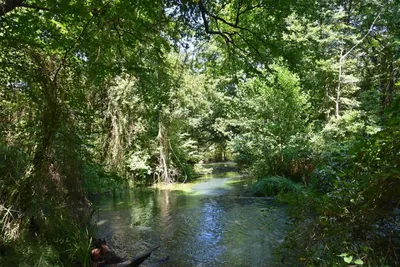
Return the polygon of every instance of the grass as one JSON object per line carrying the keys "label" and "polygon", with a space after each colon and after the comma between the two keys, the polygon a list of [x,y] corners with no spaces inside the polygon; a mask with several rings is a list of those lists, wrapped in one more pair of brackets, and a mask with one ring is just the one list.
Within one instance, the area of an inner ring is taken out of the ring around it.
{"label": "grass", "polygon": [[47,217],[40,221],[40,233],[33,235],[29,232],[28,228],[29,222],[22,223],[18,226],[18,235],[12,238],[2,235],[0,238],[0,266],[85,266],[89,266],[89,253],[92,233],[86,228],[80,226],[67,216],[61,217],[56,216],[51,217]]}

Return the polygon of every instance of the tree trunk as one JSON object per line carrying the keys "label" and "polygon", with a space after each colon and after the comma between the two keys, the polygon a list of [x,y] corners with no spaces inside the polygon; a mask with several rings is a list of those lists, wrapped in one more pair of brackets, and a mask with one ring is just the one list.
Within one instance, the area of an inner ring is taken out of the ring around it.
{"label": "tree trunk", "polygon": [[339,66],[338,79],[338,83],[336,95],[335,108],[335,115],[336,119],[338,119],[340,115],[339,113],[340,111],[340,104],[341,86],[342,74],[343,56],[343,49],[341,49],[340,54]]}
{"label": "tree trunk", "polygon": [[159,117],[159,118],[157,139],[159,147],[159,161],[158,166],[157,168],[159,173],[158,178],[158,183],[163,182],[167,184],[173,183],[173,179],[171,177],[169,173],[169,155],[168,134],[168,130],[166,124],[163,120],[163,115],[162,117],[161,111]]}

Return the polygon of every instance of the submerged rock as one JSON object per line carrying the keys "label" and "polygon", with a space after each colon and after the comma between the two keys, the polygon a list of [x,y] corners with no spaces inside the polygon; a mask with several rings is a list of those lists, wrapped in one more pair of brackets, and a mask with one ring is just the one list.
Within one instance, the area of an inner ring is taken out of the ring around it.
{"label": "submerged rock", "polygon": [[94,239],[92,243],[92,248],[90,252],[91,260],[91,266],[94,267],[133,267],[140,266],[145,260],[151,256],[152,252],[160,246],[158,246],[142,254],[136,256],[129,260],[124,261],[121,257],[117,256],[115,252],[111,250],[104,239]]}

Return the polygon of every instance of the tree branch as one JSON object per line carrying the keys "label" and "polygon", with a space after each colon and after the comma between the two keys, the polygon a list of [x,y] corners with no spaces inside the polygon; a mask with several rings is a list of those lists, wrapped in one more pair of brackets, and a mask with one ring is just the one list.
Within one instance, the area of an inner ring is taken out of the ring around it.
{"label": "tree branch", "polygon": [[118,37],[119,42],[118,45],[118,50],[121,57],[121,58],[123,57],[122,48],[121,50],[122,36],[123,36],[120,32],[118,28],[118,26],[117,26],[115,21],[113,21],[114,29],[116,30]]}
{"label": "tree branch", "polygon": [[370,27],[368,31],[354,46],[346,53],[341,57],[343,59],[347,57],[358,45],[362,43],[367,36],[371,33],[375,24],[379,17],[382,12],[382,9],[375,18]]}
{"label": "tree branch", "polygon": [[47,11],[51,11],[51,9],[46,7],[37,6],[37,5],[26,4],[22,3],[19,7],[29,8],[39,10]]}
{"label": "tree branch", "polygon": [[[93,19],[97,17],[98,16],[92,16],[85,24],[80,33],[70,47],[67,49],[66,50],[64,54],[60,65],[56,71],[54,76],[53,79],[53,83],[56,84],[57,82],[57,77],[62,68],[64,67],[67,62],[68,57],[69,53],[73,50],[82,37],[84,33],[90,24],[93,20]],[[110,3],[110,1],[109,1],[108,2],[107,1],[99,11],[101,15],[102,13]]]}
{"label": "tree branch", "polygon": [[3,16],[17,7],[22,5],[24,0],[5,0],[5,2],[4,3],[0,5],[0,16]]}
{"label": "tree branch", "polygon": [[202,0],[200,0],[198,3],[200,9],[201,15],[203,20],[206,33],[210,34],[219,35],[223,37],[228,43],[231,42],[230,38],[228,37],[227,32],[215,31],[211,30],[209,26],[209,23],[207,19],[208,12],[205,7]]}
{"label": "tree branch", "polygon": [[54,76],[53,78],[53,82],[55,85],[57,81],[57,77],[59,73],[66,63],[68,56],[68,55],[79,41],[83,35],[83,34],[86,30],[93,19],[94,18],[96,17],[92,16],[86,23],[85,25],[78,36],[73,43],[65,52],[60,65],[56,71]]}
{"label": "tree branch", "polygon": [[239,24],[240,10],[241,9],[243,0],[239,0],[237,10],[235,21],[235,25],[237,26]]}
{"label": "tree branch", "polygon": [[5,15],[13,10],[18,7],[29,8],[39,10],[47,11],[51,11],[51,9],[46,7],[39,6],[30,4],[26,4],[25,5],[24,0],[4,0],[6,1],[2,4],[0,4],[0,17]]}
{"label": "tree branch", "polygon": [[[236,30],[241,30],[249,33],[256,39],[260,41],[262,45],[266,48],[265,41],[257,34],[251,30],[243,27],[239,26],[239,19],[240,15],[250,11],[254,9],[264,7],[260,4],[255,6],[251,6],[241,11],[242,4],[242,0],[239,0],[235,21],[235,23],[230,22],[221,17],[217,16],[208,12],[204,4],[203,0],[199,0],[198,3],[201,14],[203,20],[206,33],[210,34],[219,35],[223,37],[225,41],[235,47],[244,54],[248,53],[244,49],[238,46],[235,42],[233,38],[237,34],[247,45],[251,49],[261,58],[263,59],[265,58],[259,50],[246,38]],[[229,26],[233,29],[236,29],[230,32],[220,30],[219,22]],[[217,30],[211,30],[208,19],[209,17],[215,21]]]}
{"label": "tree branch", "polygon": [[259,5],[251,6],[247,8],[242,11],[240,11],[239,15],[241,15],[245,13],[253,10],[253,9],[265,7],[261,4],[257,4]]}
{"label": "tree branch", "polygon": [[[221,32],[219,31],[212,31],[209,26],[209,22],[207,20],[207,15],[213,19],[217,22],[219,21],[233,28],[243,30],[248,32],[257,37],[257,35],[250,30],[246,28],[242,27],[238,25],[239,19],[240,18],[236,18],[237,23],[232,23],[220,17],[213,14],[210,14],[205,7],[203,1],[201,0],[198,2],[199,6],[204,23],[206,32],[210,34],[221,34]],[[234,31],[232,34],[236,34]],[[239,12],[242,13],[244,12]]]}
{"label": "tree branch", "polygon": [[205,8],[202,0],[200,0],[198,3],[200,10],[206,32],[206,33],[213,34],[220,34],[220,32],[218,32],[210,30],[208,22],[206,15],[207,14],[208,14],[207,10]]}

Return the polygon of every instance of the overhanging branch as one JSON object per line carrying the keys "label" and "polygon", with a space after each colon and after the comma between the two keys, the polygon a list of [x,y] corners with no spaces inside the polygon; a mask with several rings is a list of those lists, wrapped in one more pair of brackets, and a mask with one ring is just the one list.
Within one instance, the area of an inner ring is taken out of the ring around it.
{"label": "overhanging branch", "polygon": [[[246,32],[251,34],[253,38],[258,40],[263,46],[267,48],[263,39],[258,34],[247,28],[239,26],[240,15],[258,8],[263,8],[263,5],[259,4],[254,6],[250,6],[245,8],[243,6],[243,0],[239,0],[238,4],[234,23],[227,20],[217,15],[210,13],[206,8],[204,4],[203,0],[199,0],[198,4],[203,21],[206,33],[215,35],[219,35],[223,37],[227,43],[235,47],[243,53],[247,52],[242,48],[238,46],[233,37],[237,35],[245,42],[248,47],[252,50],[262,59],[264,57],[257,47],[250,42],[240,31]],[[209,19],[211,19],[215,22],[216,28],[215,30],[211,29]],[[220,23],[229,26],[230,30],[224,30],[220,27]]]}
{"label": "overhanging branch", "polygon": [[47,11],[51,11],[51,9],[46,7],[38,6],[37,5],[25,4],[24,3],[20,5],[20,7],[29,8],[39,10]]}
{"label": "overhanging branch", "polygon": [[4,3],[0,5],[0,16],[3,16],[17,7],[22,5],[24,0],[5,0],[5,2]]}
{"label": "overhanging branch", "polygon": [[6,1],[2,4],[0,4],[0,17],[5,15],[13,10],[18,7],[29,8],[33,9],[46,11],[50,11],[50,9],[46,7],[39,6],[30,4],[26,4],[25,5],[24,0],[4,0]]}

